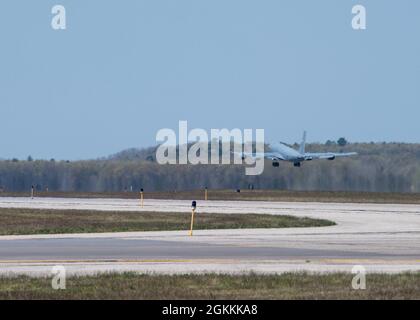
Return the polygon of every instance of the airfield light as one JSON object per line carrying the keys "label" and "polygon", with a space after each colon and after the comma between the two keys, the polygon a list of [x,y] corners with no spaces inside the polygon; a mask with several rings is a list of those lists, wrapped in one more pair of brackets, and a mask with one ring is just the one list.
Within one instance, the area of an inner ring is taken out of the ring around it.
{"label": "airfield light", "polygon": [[140,202],[142,209],[144,206],[144,191],[142,187],[140,190]]}
{"label": "airfield light", "polygon": [[190,231],[189,235],[192,236],[193,234],[194,217],[195,212],[197,205],[196,201],[192,201],[192,205],[191,206],[192,210],[191,223]]}
{"label": "airfield light", "polygon": [[32,185],[31,188],[31,199],[35,198],[34,197],[34,185]]}

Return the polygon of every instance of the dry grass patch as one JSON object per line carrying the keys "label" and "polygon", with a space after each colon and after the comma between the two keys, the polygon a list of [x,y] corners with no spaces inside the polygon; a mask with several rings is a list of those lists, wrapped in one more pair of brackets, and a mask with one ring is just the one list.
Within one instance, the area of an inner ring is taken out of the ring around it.
{"label": "dry grass patch", "polygon": [[[79,210],[59,210],[0,208],[0,235],[43,234],[76,233],[116,232],[139,231],[185,230],[189,230],[191,216],[189,212],[184,213],[140,212],[122,212]],[[200,213],[196,215],[194,229],[230,229],[253,228],[278,228],[301,227],[317,227],[334,225],[335,223],[327,220],[279,215],[239,214],[224,214]]]}
{"label": "dry grass patch", "polygon": [[291,273],[280,275],[259,275],[255,274],[241,275],[220,275],[215,274],[195,275],[139,275],[132,272],[122,274],[107,274],[95,276],[73,277],[67,279],[67,289],[58,291],[51,289],[51,279],[45,278],[31,278],[22,276],[14,278],[0,278],[0,299],[420,299],[420,273],[408,273],[391,275],[381,274],[367,274],[367,290],[352,290],[351,283],[353,275],[341,273],[322,275],[314,275],[303,273]]}

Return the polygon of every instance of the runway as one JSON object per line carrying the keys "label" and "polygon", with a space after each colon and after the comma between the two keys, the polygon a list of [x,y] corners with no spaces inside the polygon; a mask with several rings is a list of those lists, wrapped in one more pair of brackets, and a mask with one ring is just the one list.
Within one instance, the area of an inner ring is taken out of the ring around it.
{"label": "runway", "polygon": [[[203,272],[254,272],[277,273],[295,271],[325,272],[338,271],[350,272],[354,265],[362,265],[370,272],[395,272],[420,270],[420,205],[294,202],[230,201],[198,201],[197,220],[200,212],[237,214],[250,213],[284,214],[334,220],[338,225],[329,227],[309,228],[221,230],[196,230],[193,237],[189,237],[187,231],[52,235],[0,236],[0,274],[21,273],[33,275],[48,275],[53,265],[65,265],[70,274],[82,274],[109,271],[161,272],[168,273]],[[0,207],[107,210],[124,211],[189,212],[191,201],[146,199],[144,208],[140,208],[138,200],[108,199],[14,198],[0,198]]]}

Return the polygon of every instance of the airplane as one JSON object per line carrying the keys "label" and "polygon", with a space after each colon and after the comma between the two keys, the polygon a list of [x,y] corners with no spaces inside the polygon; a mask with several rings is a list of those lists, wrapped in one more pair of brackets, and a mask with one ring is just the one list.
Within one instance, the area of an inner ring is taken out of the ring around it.
{"label": "airplane", "polygon": [[283,143],[279,142],[270,145],[272,152],[256,153],[239,153],[243,161],[245,157],[260,158],[264,158],[272,160],[273,167],[279,167],[281,161],[288,161],[293,163],[294,167],[301,167],[301,163],[305,161],[309,161],[317,159],[322,159],[333,160],[338,157],[346,157],[355,155],[359,154],[357,152],[339,153],[328,152],[322,153],[311,153],[305,152],[306,136],[306,131],[304,131],[302,141],[300,145],[298,151],[292,148]]}

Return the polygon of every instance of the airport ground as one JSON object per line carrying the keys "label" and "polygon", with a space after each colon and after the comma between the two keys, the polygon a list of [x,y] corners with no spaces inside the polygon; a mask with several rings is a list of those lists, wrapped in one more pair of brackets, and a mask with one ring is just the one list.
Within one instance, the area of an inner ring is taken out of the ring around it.
{"label": "airport ground", "polygon": [[[74,198],[68,197],[0,197],[0,214],[8,215],[4,221],[20,221],[17,225],[3,228],[0,238],[0,296],[4,298],[20,296],[46,298],[99,298],[187,298],[177,287],[189,287],[194,294],[195,287],[188,282],[191,277],[202,285],[195,298],[254,298],[253,279],[258,278],[261,298],[419,298],[420,252],[420,208],[417,195],[391,195],[387,198],[381,195],[369,194],[356,201],[327,201],[327,195],[320,201],[289,200],[279,197],[268,202],[262,193],[258,201],[251,201],[250,196],[246,199],[204,201],[197,197],[198,205],[196,223],[204,226],[190,237],[184,227],[190,214],[191,198],[174,200],[146,198],[142,208],[138,199],[96,196]],[[50,292],[51,267],[55,265],[65,265],[71,287],[63,293]],[[367,271],[368,289],[358,293],[351,289],[351,270],[354,265],[362,265]],[[160,216],[174,218],[165,231],[144,231],[161,224]],[[147,297],[130,284],[140,282],[146,285],[154,284],[155,288]],[[136,222],[136,216],[143,219],[154,215],[156,220],[149,226]],[[68,231],[56,229],[64,221],[68,222],[77,221]],[[304,221],[311,223],[322,221],[331,225],[295,225]],[[111,292],[120,290],[119,285],[129,287],[120,297]],[[223,226],[217,229],[207,228],[212,222]],[[225,191],[224,196],[239,195],[231,191]],[[112,279],[112,284],[105,285],[106,279]],[[26,227],[19,231],[19,225]]]}
{"label": "airport ground", "polygon": [[[294,202],[318,202],[341,203],[379,203],[402,204],[420,204],[420,193],[398,193],[376,192],[358,192],[336,191],[301,191],[279,190],[240,190],[240,193],[235,190],[218,190],[208,189],[208,200],[231,201],[271,201]],[[75,198],[103,198],[108,199],[112,198],[123,199],[139,199],[139,192],[55,192],[35,191],[36,197]],[[186,200],[204,200],[205,194],[204,190],[171,191],[159,192],[148,191],[146,189],[143,196],[147,199]],[[0,192],[0,197],[26,197],[30,196],[30,189],[26,192]]]}

